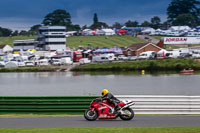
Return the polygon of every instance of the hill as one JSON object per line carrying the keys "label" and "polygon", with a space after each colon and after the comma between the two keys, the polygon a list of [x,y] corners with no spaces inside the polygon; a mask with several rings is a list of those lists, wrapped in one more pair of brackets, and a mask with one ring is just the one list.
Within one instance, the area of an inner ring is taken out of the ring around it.
{"label": "hill", "polygon": [[85,48],[89,47],[90,45],[96,48],[97,46],[101,48],[106,47],[110,48],[116,45],[118,47],[123,47],[128,46],[132,44],[139,43],[144,43],[144,41],[134,37],[130,36],[126,35],[128,36],[76,36],[68,37],[67,40],[67,45],[71,48],[76,48],[80,46],[84,47]]}
{"label": "hill", "polygon": [[13,41],[16,40],[24,40],[37,38],[34,36],[13,36],[11,37],[0,37],[0,45],[5,44],[7,44],[13,47]]}
{"label": "hill", "polygon": [[[144,41],[134,37],[130,36],[126,35],[128,36],[77,36],[67,37],[67,45],[71,48],[79,48],[77,47],[81,46],[85,48],[86,48],[91,45],[92,46],[95,48],[98,46],[100,48],[106,47],[110,48],[116,45],[118,47],[123,47],[128,46],[132,44],[139,43],[144,43]],[[13,46],[13,41],[16,40],[21,40],[32,39],[37,38],[34,36],[15,36],[11,37],[0,37],[0,44],[7,44],[11,46]]]}

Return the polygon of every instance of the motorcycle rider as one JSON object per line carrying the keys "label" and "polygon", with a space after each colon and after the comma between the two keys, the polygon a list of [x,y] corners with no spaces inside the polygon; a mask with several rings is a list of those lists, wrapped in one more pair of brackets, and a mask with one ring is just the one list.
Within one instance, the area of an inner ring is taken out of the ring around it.
{"label": "motorcycle rider", "polygon": [[109,103],[114,105],[115,107],[115,108],[116,113],[119,109],[120,111],[120,106],[117,104],[121,101],[119,100],[110,93],[109,92],[107,89],[103,89],[102,92],[102,100],[107,100]]}

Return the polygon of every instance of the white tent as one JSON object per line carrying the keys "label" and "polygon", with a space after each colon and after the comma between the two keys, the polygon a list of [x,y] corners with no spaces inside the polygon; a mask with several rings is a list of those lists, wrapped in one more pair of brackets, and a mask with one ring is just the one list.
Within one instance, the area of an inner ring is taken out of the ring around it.
{"label": "white tent", "polygon": [[97,33],[99,35],[115,35],[115,31],[111,29],[100,29],[102,30],[98,30]]}
{"label": "white tent", "polygon": [[5,64],[5,68],[17,68],[18,66],[19,65],[15,62],[9,61],[11,62],[9,62]]}
{"label": "white tent", "polygon": [[8,53],[13,51],[13,48],[11,46],[7,45],[1,45],[0,48],[0,53]]}
{"label": "white tent", "polygon": [[188,31],[192,29],[188,26],[173,26],[168,29],[174,32],[177,31]]}
{"label": "white tent", "polygon": [[151,33],[155,32],[155,29],[151,28],[148,28],[144,30],[143,29],[142,33]]}

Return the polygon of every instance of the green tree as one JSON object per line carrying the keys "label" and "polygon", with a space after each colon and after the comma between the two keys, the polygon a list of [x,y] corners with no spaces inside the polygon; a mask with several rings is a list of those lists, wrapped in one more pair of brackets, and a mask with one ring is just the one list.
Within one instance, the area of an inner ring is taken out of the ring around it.
{"label": "green tree", "polygon": [[158,29],[160,26],[161,19],[157,16],[153,16],[155,17],[151,18],[151,27],[155,29]]}
{"label": "green tree", "polygon": [[89,28],[87,27],[89,26],[86,25],[82,26],[82,30]]}
{"label": "green tree", "polygon": [[28,31],[23,30],[19,32],[19,35],[25,36],[29,36],[30,35]]}
{"label": "green tree", "polygon": [[0,36],[6,37],[12,35],[12,30],[5,28],[0,27]]}
{"label": "green tree", "polygon": [[195,20],[195,17],[192,15],[188,13],[189,14],[181,14],[173,21],[173,25],[178,26],[185,25],[193,27],[197,26],[197,24]]}
{"label": "green tree", "polygon": [[169,22],[173,23],[179,15],[184,14],[191,14],[195,19],[196,23],[200,22],[199,21],[200,15],[200,9],[198,7],[200,4],[200,2],[197,0],[172,0],[172,1],[169,5],[167,9],[168,18]]}
{"label": "green tree", "polygon": [[118,29],[119,29],[123,26],[118,22],[115,22],[112,27]]}
{"label": "green tree", "polygon": [[12,36],[18,36],[19,35],[19,31],[17,30],[15,30],[12,34]]}
{"label": "green tree", "polygon": [[161,28],[166,30],[169,29],[170,25],[170,22],[168,21],[166,21],[161,24]]}
{"label": "green tree", "polygon": [[71,25],[67,27],[67,31],[79,31],[81,29],[80,25],[76,25],[78,24],[75,25]]}
{"label": "green tree", "polygon": [[137,21],[133,21],[129,20],[124,24],[128,27],[138,27],[138,23],[139,24]]}
{"label": "green tree", "polygon": [[41,27],[41,25],[39,24],[35,25],[34,25],[30,28],[29,33],[32,35],[37,35],[39,27]]}
{"label": "green tree", "polygon": [[96,14],[95,12],[93,20],[93,24],[97,24],[98,22],[97,12]]}
{"label": "green tree", "polygon": [[45,25],[50,25],[63,26],[67,26],[71,25],[71,17],[69,13],[64,10],[59,9],[54,11],[53,12],[46,15],[42,23]]}
{"label": "green tree", "polygon": [[92,29],[103,28],[101,27],[105,28],[109,26],[107,24],[103,22],[99,22],[98,19],[97,15],[95,12],[93,19],[93,24],[89,27]]}
{"label": "green tree", "polygon": [[150,27],[151,25],[151,23],[147,21],[145,21],[140,25],[143,27]]}

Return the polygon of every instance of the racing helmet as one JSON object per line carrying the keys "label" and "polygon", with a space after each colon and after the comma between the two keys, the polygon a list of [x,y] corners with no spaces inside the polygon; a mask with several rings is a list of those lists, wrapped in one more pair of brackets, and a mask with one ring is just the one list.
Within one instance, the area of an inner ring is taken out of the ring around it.
{"label": "racing helmet", "polygon": [[102,92],[102,97],[103,97],[109,93],[110,92],[106,89],[103,89]]}

